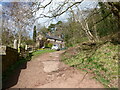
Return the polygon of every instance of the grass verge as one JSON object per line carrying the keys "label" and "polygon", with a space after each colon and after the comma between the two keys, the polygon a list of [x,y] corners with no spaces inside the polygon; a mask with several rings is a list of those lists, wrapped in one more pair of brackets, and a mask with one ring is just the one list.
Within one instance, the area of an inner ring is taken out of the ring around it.
{"label": "grass verge", "polygon": [[32,53],[33,57],[34,59],[35,57],[45,53],[53,52],[57,50],[46,49],[42,49],[40,50],[35,51]]}

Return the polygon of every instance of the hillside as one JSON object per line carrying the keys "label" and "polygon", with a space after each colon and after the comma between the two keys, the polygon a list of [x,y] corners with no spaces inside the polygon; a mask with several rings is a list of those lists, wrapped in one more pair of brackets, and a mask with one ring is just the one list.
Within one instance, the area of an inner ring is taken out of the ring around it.
{"label": "hillside", "polygon": [[79,44],[73,47],[68,48],[64,54],[63,55],[62,61],[71,66],[71,67],[75,67],[79,69],[92,74],[93,76],[93,78],[95,78],[100,82],[106,87],[114,88],[116,87],[117,89],[118,85],[118,50],[119,44],[117,42],[113,42],[113,41],[109,39],[109,40],[105,42],[93,43],[87,42]]}

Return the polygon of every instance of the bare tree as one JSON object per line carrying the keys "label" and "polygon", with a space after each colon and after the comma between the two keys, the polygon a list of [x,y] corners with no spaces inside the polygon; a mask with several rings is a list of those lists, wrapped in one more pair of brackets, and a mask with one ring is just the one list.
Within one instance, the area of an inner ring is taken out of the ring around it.
{"label": "bare tree", "polygon": [[[90,31],[88,24],[88,21],[86,20],[87,16],[84,16],[86,15],[82,13],[85,11],[81,10],[80,9],[77,5],[77,11],[76,15],[74,11],[72,11],[72,13],[73,15],[76,22],[77,22],[81,25],[82,29],[83,30],[90,41],[95,41],[95,39],[93,35]],[[85,14],[89,14],[90,12],[89,11]]]}
{"label": "bare tree", "polygon": [[[17,2],[10,2],[8,3],[10,4],[6,3],[3,5],[3,11],[4,9],[3,14],[5,17],[2,18],[4,19],[5,18],[9,18],[7,19],[11,21],[9,22],[14,22],[14,26],[15,28],[16,26],[15,31],[17,31],[19,37],[17,38],[19,38],[18,42],[19,41],[18,47],[20,47],[21,41],[21,37],[24,32],[26,29],[26,27],[31,25],[34,23],[32,22],[33,16],[31,12],[33,11],[29,8],[32,8],[29,6],[32,6],[31,3],[27,3]],[[8,27],[7,25],[6,28]]]}

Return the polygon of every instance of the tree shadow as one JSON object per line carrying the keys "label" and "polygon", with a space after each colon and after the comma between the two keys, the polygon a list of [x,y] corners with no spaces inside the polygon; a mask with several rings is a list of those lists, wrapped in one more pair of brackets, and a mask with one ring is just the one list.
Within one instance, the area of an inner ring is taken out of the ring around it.
{"label": "tree shadow", "polygon": [[9,69],[5,71],[2,75],[2,88],[5,89],[11,88],[13,86],[17,84],[20,74],[22,69],[26,69],[27,67],[27,62],[31,60],[32,56],[33,56],[32,53],[29,53],[29,56],[26,58],[22,58],[11,66],[10,67]]}

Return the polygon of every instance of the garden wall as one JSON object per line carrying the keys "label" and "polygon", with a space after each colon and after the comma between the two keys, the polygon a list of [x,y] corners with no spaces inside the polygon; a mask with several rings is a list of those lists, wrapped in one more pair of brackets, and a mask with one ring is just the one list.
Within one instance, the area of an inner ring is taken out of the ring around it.
{"label": "garden wall", "polygon": [[14,63],[19,59],[19,55],[17,50],[6,46],[3,47],[3,45],[1,49],[0,47],[1,50],[0,51],[4,52],[2,53],[0,53],[0,58],[2,55],[2,72],[4,72],[8,67]]}

